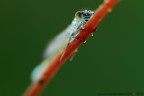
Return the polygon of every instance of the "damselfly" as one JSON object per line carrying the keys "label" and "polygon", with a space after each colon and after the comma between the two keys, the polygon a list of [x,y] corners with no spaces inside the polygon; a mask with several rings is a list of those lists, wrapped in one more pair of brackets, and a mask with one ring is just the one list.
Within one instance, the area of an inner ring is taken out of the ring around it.
{"label": "damselfly", "polygon": [[64,53],[65,55],[65,50],[70,42],[74,40],[80,32],[81,29],[84,29],[84,27],[86,23],[89,19],[94,13],[94,11],[88,10],[84,10],[82,11],[77,11],[75,14],[75,16],[71,24],[61,33],[54,38],[50,43],[46,49],[46,51],[44,53],[44,61],[33,70],[31,77],[33,81],[38,81],[40,78],[46,67],[47,66],[49,66],[49,64],[54,58],[61,50],[64,50],[64,52],[61,58],[62,60]]}

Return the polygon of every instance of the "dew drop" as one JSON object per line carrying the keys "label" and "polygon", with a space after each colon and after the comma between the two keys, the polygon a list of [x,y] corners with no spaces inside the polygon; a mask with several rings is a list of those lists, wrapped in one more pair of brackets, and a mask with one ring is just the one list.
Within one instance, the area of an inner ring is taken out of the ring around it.
{"label": "dew drop", "polygon": [[93,33],[91,33],[91,36],[93,36]]}
{"label": "dew drop", "polygon": [[85,41],[82,43],[86,43],[86,39]]}
{"label": "dew drop", "polygon": [[110,13],[112,10],[113,9],[109,9],[108,12]]}

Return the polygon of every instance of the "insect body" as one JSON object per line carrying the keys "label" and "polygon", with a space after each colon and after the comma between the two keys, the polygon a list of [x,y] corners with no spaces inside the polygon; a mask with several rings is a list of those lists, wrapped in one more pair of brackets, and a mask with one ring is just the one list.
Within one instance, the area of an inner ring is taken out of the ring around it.
{"label": "insect body", "polygon": [[[86,10],[82,11],[78,11],[75,13],[75,17],[73,21],[72,22],[71,26],[70,24],[69,35],[69,39],[64,51],[64,52],[61,57],[60,60],[61,61],[65,53],[65,51],[68,45],[73,39],[78,39],[76,37],[80,32],[81,29],[84,29],[84,27],[86,23],[89,19],[94,13],[94,11],[89,10]],[[83,40],[78,40],[81,41]]]}
{"label": "insect body", "polygon": [[[71,24],[61,33],[54,38],[50,43],[46,49],[46,51],[44,53],[44,61],[33,70],[31,77],[33,81],[39,81],[41,76],[45,69],[46,70],[48,69],[46,69],[48,65],[49,67],[49,64],[59,52],[66,49],[69,43],[75,39],[76,39],[76,37],[80,32],[81,29],[84,29],[84,27],[86,23],[89,19],[94,13],[93,11],[89,10],[86,10],[82,11],[77,11],[75,14],[75,16]],[[65,50],[61,58],[62,59],[64,54],[65,54]]]}
{"label": "insect body", "polygon": [[75,13],[75,17],[73,21],[72,22],[71,27],[72,25],[71,29],[72,28],[70,32],[70,38],[73,37],[75,38],[79,33],[80,31],[80,29],[84,29],[84,26],[89,19],[94,13],[93,11],[89,10],[85,10],[83,11],[78,11]]}

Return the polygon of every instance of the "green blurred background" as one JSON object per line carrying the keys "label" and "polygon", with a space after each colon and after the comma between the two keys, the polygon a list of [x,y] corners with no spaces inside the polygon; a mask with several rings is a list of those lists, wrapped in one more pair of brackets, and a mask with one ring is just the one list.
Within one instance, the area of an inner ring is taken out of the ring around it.
{"label": "green blurred background", "polygon": [[[62,66],[56,75],[42,93],[41,96],[100,96],[99,93],[123,93],[144,92],[144,25],[144,11],[142,11],[144,8],[144,1],[140,0],[122,0],[119,5],[114,8],[112,12],[106,16],[98,26],[98,31],[93,35],[95,36],[88,39],[86,44],[82,44],[72,62],[68,61]],[[0,77],[0,96],[20,96],[25,90],[30,83],[30,74],[34,67],[42,61],[42,55],[46,45],[47,45],[47,42],[64,29],[70,24],[73,18],[74,14],[77,10],[85,9],[90,9],[94,10],[101,4],[103,0],[85,0],[81,1],[75,0],[33,0],[2,0],[0,3]]]}

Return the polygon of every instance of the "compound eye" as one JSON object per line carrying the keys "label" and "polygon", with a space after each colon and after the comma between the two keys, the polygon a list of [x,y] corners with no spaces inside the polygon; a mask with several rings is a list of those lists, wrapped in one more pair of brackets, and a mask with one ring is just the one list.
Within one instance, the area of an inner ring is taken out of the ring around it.
{"label": "compound eye", "polygon": [[82,12],[81,11],[77,11],[75,14],[75,17],[80,18],[82,18]]}

